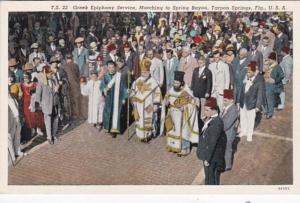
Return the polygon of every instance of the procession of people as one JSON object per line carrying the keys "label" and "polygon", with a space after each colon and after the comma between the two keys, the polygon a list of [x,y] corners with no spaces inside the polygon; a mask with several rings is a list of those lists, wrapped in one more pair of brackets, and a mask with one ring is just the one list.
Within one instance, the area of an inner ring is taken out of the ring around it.
{"label": "procession of people", "polygon": [[292,81],[293,69],[293,19],[291,14],[286,12],[259,13],[231,12],[118,13],[32,13],[10,14],[9,21],[8,97],[9,123],[9,159],[13,164],[17,158],[27,155],[21,149],[27,131],[31,140],[36,136],[45,136],[49,144],[59,143],[58,132],[62,132],[78,120],[85,120],[94,128],[116,139],[132,126],[139,141],[146,143],[161,136],[166,136],[166,150],[180,157],[189,155],[195,147],[197,156],[203,163],[205,174],[205,184],[220,184],[219,177],[222,172],[232,169],[233,143],[235,139],[245,137],[249,143],[255,138],[254,130],[259,123],[258,114],[265,115],[265,119],[272,119],[275,111],[285,110],[285,88]]}

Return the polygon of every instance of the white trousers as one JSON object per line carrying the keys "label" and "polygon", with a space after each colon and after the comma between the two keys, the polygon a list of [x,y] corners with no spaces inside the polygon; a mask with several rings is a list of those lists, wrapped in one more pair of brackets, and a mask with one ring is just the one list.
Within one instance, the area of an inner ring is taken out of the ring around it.
{"label": "white trousers", "polygon": [[254,130],[255,121],[256,113],[255,109],[249,110],[247,110],[245,104],[244,107],[240,109],[240,121],[241,131],[241,135],[245,135],[248,137],[246,138],[252,139],[252,137]]}

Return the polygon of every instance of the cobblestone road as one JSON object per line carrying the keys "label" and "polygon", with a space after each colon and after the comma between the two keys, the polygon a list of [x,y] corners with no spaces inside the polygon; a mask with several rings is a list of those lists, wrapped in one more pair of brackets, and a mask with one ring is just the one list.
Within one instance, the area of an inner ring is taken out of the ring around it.
{"label": "cobblestone road", "polygon": [[[87,123],[82,123],[62,136],[60,142],[54,145],[41,144],[30,150],[29,155],[25,157],[14,167],[10,167],[8,179],[10,185],[29,185],[58,184],[71,185],[75,184],[86,185],[129,185],[134,184],[151,185],[155,184],[178,185],[203,184],[203,176],[202,165],[195,155],[195,146],[188,157],[178,157],[174,154],[166,151],[164,137],[159,137],[153,140],[148,144],[141,143],[134,137],[128,142],[126,134],[118,136],[115,140],[105,133],[99,133]],[[256,132],[252,143],[247,142],[245,138],[237,142],[237,149],[234,158],[234,165],[231,171],[223,173],[221,177],[221,184],[229,185],[242,184],[292,184],[292,100],[291,85],[288,85],[287,104],[285,111],[276,112],[273,119],[269,120],[263,119]]]}

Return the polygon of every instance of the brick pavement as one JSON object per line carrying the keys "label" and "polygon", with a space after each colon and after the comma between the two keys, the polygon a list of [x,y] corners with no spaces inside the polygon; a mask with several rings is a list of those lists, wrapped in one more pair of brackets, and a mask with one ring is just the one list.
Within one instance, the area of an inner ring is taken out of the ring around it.
{"label": "brick pavement", "polygon": [[[194,183],[200,184],[203,179],[203,174],[200,173],[202,167],[196,156],[194,147],[192,153],[186,157],[178,157],[174,154],[170,153],[165,150],[165,138],[161,137],[154,139],[148,144],[140,143],[134,136],[129,142],[126,134],[113,139],[107,134],[98,132],[86,122],[82,124],[78,124],[76,128],[68,132],[61,137],[61,141],[54,145],[43,145],[22,159],[17,166],[9,168],[8,180],[10,185],[50,185],[55,184],[72,185],[76,184],[85,185],[129,185],[133,184],[138,185],[161,185],[188,185]],[[288,87],[287,104],[285,111],[280,112],[276,112],[274,118],[267,121],[263,119],[257,130],[261,133],[276,135],[275,138],[265,137],[256,134],[252,143],[248,143],[244,137],[237,145],[237,151],[235,154],[234,163],[232,171],[223,173],[221,177],[221,184],[231,185],[238,184],[292,184],[292,141],[276,139],[276,136],[287,137],[292,138],[292,101],[291,86]],[[200,178],[195,182],[196,177]]]}

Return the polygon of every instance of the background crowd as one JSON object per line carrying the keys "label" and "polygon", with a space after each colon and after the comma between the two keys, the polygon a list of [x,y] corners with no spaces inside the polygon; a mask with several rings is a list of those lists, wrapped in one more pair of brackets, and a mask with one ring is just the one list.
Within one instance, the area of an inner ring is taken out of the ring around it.
{"label": "background crowd", "polygon": [[[123,83],[120,87],[120,97],[124,98],[128,97],[128,91],[122,93],[122,89],[127,90],[142,75],[141,70],[148,71],[159,87],[163,98],[173,87],[177,80],[188,87],[199,101],[199,134],[203,135],[215,114],[221,118],[228,112],[228,104],[236,105],[236,111],[232,111],[231,115],[234,122],[226,130],[226,123],[224,118],[224,129],[227,133],[227,151],[238,132],[240,137],[246,136],[248,141],[252,141],[252,135],[258,114],[264,114],[266,119],[271,119],[275,110],[283,110],[285,106],[285,86],[292,80],[293,30],[293,19],[291,13],[210,12],[146,13],[42,13],[10,13],[9,18],[8,60],[9,118],[10,159],[14,161],[15,157],[24,156],[20,145],[22,138],[30,134],[30,137],[47,135],[49,143],[55,143],[57,131],[65,130],[74,120],[86,119],[98,130],[111,128],[114,124],[106,120],[105,115],[114,113],[109,111],[109,103],[113,106],[114,97],[107,92],[110,82],[109,74],[120,72]],[[125,99],[120,99],[120,105],[124,107],[120,111],[119,119],[123,119],[132,108]],[[227,155],[226,168],[231,169],[231,155]],[[142,65],[144,59],[149,59],[151,63],[148,69]],[[177,70],[185,73],[182,79],[176,79]],[[210,113],[204,112],[205,106],[217,111]],[[115,124],[121,129],[126,127],[121,124]],[[201,160],[208,161],[200,155]],[[211,161],[203,164],[209,166]],[[207,184],[213,184],[207,180]]]}

